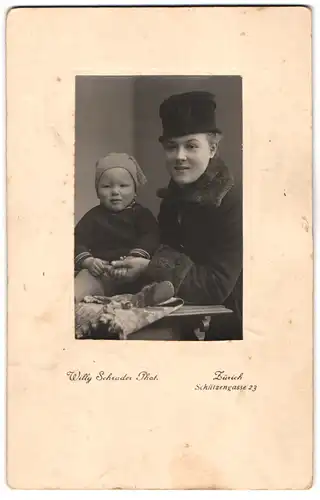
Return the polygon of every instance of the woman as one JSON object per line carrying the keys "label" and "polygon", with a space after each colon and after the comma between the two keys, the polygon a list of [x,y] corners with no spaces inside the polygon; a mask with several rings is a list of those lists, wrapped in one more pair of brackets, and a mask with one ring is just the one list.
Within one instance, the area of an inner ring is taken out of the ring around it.
{"label": "woman", "polygon": [[212,321],[212,326],[206,336],[206,340],[235,339],[242,339],[242,209],[241,192],[235,184],[230,171],[219,156],[218,150],[221,134],[215,123],[215,101],[212,93],[195,91],[171,96],[160,105],[160,117],[162,121],[163,133],[159,139],[164,149],[167,168],[171,177],[168,187],[157,192],[162,199],[158,220],[161,234],[161,244],[150,261],[142,258],[134,261],[115,262],[115,266],[126,267],[128,277],[133,277],[143,273],[148,279],[157,281],[166,280],[173,282],[176,295],[193,304],[223,304],[233,311],[233,315],[223,315]]}

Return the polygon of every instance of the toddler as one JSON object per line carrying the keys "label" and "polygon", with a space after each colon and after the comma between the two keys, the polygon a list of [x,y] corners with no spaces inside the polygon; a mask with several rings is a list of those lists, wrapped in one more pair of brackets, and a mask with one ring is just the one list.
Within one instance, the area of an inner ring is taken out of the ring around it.
{"label": "toddler", "polygon": [[136,202],[137,189],[146,182],[146,178],[137,162],[133,157],[123,153],[112,153],[99,160],[96,165],[95,182],[96,191],[100,204],[96,206],[86,213],[76,226],[75,231],[75,303],[81,302],[86,295],[100,295],[109,296],[118,293],[130,292],[141,288],[141,284],[127,284],[124,269],[113,269],[110,262],[129,256],[150,259],[159,244],[159,234],[157,221],[150,211]]}

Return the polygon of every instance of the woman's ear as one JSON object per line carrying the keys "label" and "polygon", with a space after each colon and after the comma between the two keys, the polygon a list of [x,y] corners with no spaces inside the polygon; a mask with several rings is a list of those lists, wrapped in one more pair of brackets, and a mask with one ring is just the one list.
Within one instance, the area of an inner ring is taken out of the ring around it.
{"label": "woman's ear", "polygon": [[210,145],[211,153],[210,158],[212,158],[217,154],[220,141],[222,140],[222,134],[220,133],[216,133],[212,136],[211,134],[211,138]]}
{"label": "woman's ear", "polygon": [[212,144],[210,147],[210,158],[212,159],[215,155],[217,151],[217,144],[215,143],[216,144]]}

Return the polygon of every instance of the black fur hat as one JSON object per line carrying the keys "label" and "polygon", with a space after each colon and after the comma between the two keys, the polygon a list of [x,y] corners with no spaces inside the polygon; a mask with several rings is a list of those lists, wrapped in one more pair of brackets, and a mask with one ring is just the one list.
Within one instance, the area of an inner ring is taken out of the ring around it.
{"label": "black fur hat", "polygon": [[159,139],[161,143],[166,139],[175,137],[179,137],[191,134],[213,132],[220,133],[220,130],[216,127],[215,114],[216,105],[215,101],[215,97],[212,93],[204,91],[192,91],[190,92],[173,95],[166,99],[160,106],[159,114],[162,121],[163,132]]}

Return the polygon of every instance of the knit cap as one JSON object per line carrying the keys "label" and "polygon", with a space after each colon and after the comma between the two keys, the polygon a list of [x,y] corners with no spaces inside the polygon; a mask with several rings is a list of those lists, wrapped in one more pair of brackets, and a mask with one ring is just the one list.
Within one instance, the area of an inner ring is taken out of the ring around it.
{"label": "knit cap", "polygon": [[118,167],[123,168],[128,171],[134,180],[136,189],[145,184],[147,180],[141,168],[133,156],[131,156],[125,153],[111,153],[106,156],[98,160],[96,164],[95,185],[97,191],[99,184],[101,178],[105,171]]}

